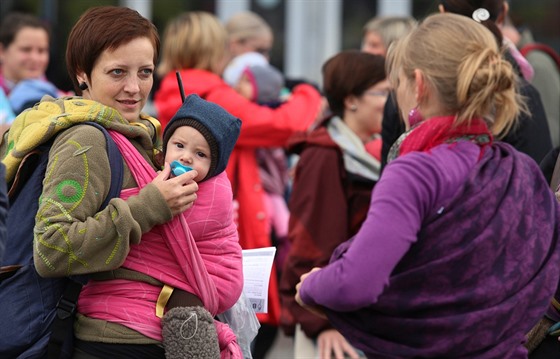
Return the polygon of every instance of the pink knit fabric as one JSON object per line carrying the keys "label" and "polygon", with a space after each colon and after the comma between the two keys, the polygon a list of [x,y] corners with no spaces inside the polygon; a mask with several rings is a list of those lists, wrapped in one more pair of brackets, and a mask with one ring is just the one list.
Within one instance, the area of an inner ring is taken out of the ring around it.
{"label": "pink knit fabric", "polygon": [[[232,219],[232,197],[231,186],[225,172],[200,184],[195,205],[183,214],[175,217],[168,223],[153,228],[150,232],[143,235],[141,243],[137,245],[131,245],[131,249],[123,267],[146,274],[174,287],[196,294],[202,301],[205,307],[213,316],[230,308],[240,296],[243,284],[241,249],[239,245],[236,227]],[[161,288],[137,281],[121,280],[91,281],[82,289],[78,305],[80,313],[90,317],[118,323],[133,329],[151,338],[162,341],[161,319],[155,316],[155,305]],[[140,188],[128,189],[121,191],[121,198],[125,199],[136,194],[155,177],[156,173],[141,156],[125,137],[118,133],[110,131]],[[233,333],[226,324],[215,322],[223,358],[242,358]]]}
{"label": "pink knit fabric", "polygon": [[522,55],[513,42],[512,42],[508,38],[504,37],[503,41],[509,50],[511,55],[515,60],[519,67],[523,77],[529,82],[531,82],[534,76],[534,71],[533,67],[523,55]]}

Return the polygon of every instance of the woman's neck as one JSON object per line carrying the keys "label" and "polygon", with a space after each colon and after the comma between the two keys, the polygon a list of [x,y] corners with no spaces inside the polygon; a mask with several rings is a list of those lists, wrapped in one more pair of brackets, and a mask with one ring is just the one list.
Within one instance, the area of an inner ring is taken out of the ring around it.
{"label": "woman's neck", "polygon": [[372,135],[367,129],[360,125],[360,124],[355,117],[352,112],[348,113],[345,113],[343,117],[341,118],[348,128],[350,128],[356,135],[364,144],[368,143],[371,139]]}

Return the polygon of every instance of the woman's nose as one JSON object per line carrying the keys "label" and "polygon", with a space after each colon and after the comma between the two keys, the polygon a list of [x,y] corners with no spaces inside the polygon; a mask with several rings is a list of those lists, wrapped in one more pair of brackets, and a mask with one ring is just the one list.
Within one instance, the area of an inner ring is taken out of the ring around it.
{"label": "woman's nose", "polygon": [[139,80],[134,76],[129,76],[126,81],[124,90],[127,92],[131,93],[135,93],[139,92],[139,87],[140,89],[138,82]]}

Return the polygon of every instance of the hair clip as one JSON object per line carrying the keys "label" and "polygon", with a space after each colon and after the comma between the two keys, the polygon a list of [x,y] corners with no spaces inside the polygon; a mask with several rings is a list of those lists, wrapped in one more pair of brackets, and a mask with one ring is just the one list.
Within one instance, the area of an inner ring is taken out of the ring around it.
{"label": "hair clip", "polygon": [[478,8],[473,12],[472,17],[474,20],[480,23],[489,19],[490,18],[490,14],[488,10],[484,8]]}

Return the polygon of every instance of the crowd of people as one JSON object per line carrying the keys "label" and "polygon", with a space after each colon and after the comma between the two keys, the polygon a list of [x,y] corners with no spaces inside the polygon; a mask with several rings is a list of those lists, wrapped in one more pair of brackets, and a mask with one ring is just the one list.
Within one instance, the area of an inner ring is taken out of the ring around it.
{"label": "crowd of people", "polygon": [[[441,0],[438,13],[417,20],[410,17],[375,17],[363,27],[361,49],[341,50],[322,63],[322,87],[298,80],[294,86],[269,60],[275,34],[263,18],[249,11],[236,14],[224,23],[207,11],[190,11],[176,15],[161,30],[132,8],[113,6],[93,6],[79,16],[68,37],[65,60],[74,91],[61,92],[46,77],[50,32],[48,25],[30,14],[8,13],[0,24],[0,88],[2,139],[0,146],[0,306],[5,308],[0,336],[1,358],[266,358],[280,330],[293,338],[293,358],[557,358],[560,353],[560,163],[548,123],[556,123],[533,81],[535,70],[507,36],[508,3],[502,0]],[[272,247],[277,249],[268,286],[268,312],[254,314],[244,298],[243,249]],[[260,324],[248,347],[241,344],[248,334],[237,323],[223,319],[224,312],[243,322],[250,312]],[[154,114],[143,113],[153,93]],[[19,324],[28,329],[12,333]]]}

